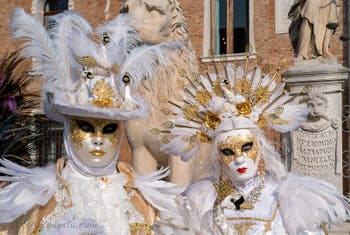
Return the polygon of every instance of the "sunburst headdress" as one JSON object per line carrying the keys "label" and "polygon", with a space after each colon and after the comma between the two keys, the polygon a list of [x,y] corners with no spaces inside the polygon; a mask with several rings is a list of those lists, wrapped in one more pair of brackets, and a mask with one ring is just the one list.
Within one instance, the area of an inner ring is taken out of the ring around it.
{"label": "sunburst headdress", "polygon": [[175,100],[169,100],[165,103],[171,104],[171,109],[169,106],[162,108],[162,113],[170,117],[164,124],[165,130],[153,129],[153,133],[159,135],[163,144],[162,149],[173,154],[180,155],[185,161],[190,159],[197,151],[201,142],[211,142],[214,137],[220,132],[238,129],[255,129],[272,128],[279,132],[286,132],[296,129],[304,119],[307,113],[307,106],[299,102],[296,96],[290,96],[285,89],[285,83],[276,80],[282,65],[282,62],[271,77],[268,73],[269,68],[265,65],[260,70],[258,60],[255,60],[254,66],[250,66],[249,52],[243,68],[239,66],[237,61],[230,64],[222,62],[212,62],[215,72],[211,74],[207,65],[203,64],[202,69],[205,75],[189,74],[180,69],[180,74],[182,78],[178,83],[184,90],[187,96],[183,97],[179,97]]}

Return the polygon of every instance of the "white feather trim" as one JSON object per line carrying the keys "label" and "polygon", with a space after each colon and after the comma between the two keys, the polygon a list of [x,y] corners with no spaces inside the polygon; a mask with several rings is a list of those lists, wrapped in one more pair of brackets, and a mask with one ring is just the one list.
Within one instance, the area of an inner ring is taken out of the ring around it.
{"label": "white feather trim", "polygon": [[214,205],[217,195],[216,191],[213,185],[212,180],[205,179],[196,182],[188,187],[184,193],[185,198],[183,206],[184,207],[182,216],[187,220],[185,226],[197,234],[213,234],[212,228],[213,224],[213,211]]}
{"label": "white feather trim", "polygon": [[155,45],[149,46],[143,46],[136,48],[130,52],[127,59],[123,65],[122,69],[121,74],[127,73],[131,75],[131,78],[135,84],[139,85],[144,79],[152,79],[156,66],[165,66],[173,61],[172,54],[168,51],[175,50],[181,50],[183,47],[180,42],[166,42],[168,43],[163,43]]}
{"label": "white feather trim", "polygon": [[281,184],[278,190],[278,197],[280,209],[284,225],[287,231],[290,235],[296,235],[305,230],[312,231],[319,229],[322,223],[338,224],[350,219],[350,206],[345,197],[339,193],[333,185],[320,179],[313,177],[308,177],[300,176],[289,172],[286,179]]}
{"label": "white feather trim", "polygon": [[15,8],[12,15],[10,27],[13,38],[17,40],[26,40],[22,47],[22,55],[28,58],[32,58],[33,57],[37,59],[36,63],[34,63],[34,70],[43,76],[44,80],[49,80],[56,84],[57,88],[62,87],[65,83],[61,81],[66,78],[66,71],[64,66],[60,65],[55,53],[54,46],[45,29],[42,25],[37,19],[30,15],[25,13],[22,8]]}
{"label": "white feather trim", "polygon": [[290,103],[283,106],[283,112],[278,116],[282,119],[288,121],[288,123],[281,124],[269,122],[267,122],[268,125],[277,131],[283,133],[295,130],[299,127],[301,123],[305,121],[307,115],[309,110],[308,106],[306,104]]}
{"label": "white feather trim", "polygon": [[20,216],[26,213],[36,205],[44,205],[51,199],[55,192],[56,176],[55,165],[52,164],[41,168],[33,168],[31,169],[23,167],[5,159],[0,159],[0,163],[5,167],[0,167],[0,172],[9,176],[0,176],[0,181],[9,181],[13,183],[0,189],[0,223],[8,223],[13,221]]}
{"label": "white feather trim", "polygon": [[168,167],[164,169],[161,169],[145,175],[141,175],[135,174],[134,187],[138,189],[146,200],[156,208],[160,211],[161,215],[168,217],[173,217],[177,215],[177,208],[175,199],[177,195],[181,194],[185,189],[169,182],[163,181],[161,179],[169,175]]}
{"label": "white feather trim", "polygon": [[93,33],[93,30],[90,25],[83,16],[76,12],[72,11],[66,11],[62,13],[49,18],[51,23],[55,26],[50,28],[49,34],[55,48],[56,55],[59,60],[64,66],[68,70],[64,71],[68,73],[66,76],[67,78],[67,87],[73,86],[74,81],[71,81],[71,75],[69,74],[70,63],[69,58],[72,57],[71,53],[69,49],[69,44],[76,41],[72,36],[72,29],[78,29],[87,35]]}
{"label": "white feather trim", "polygon": [[[106,51],[107,57],[112,63],[116,63],[121,64],[121,62],[125,60],[127,55],[134,49],[139,46],[143,44],[139,36],[134,28],[129,25],[130,17],[126,14],[120,14],[114,19],[106,24],[101,26],[97,28],[96,33],[101,36],[106,33],[110,38],[111,42],[106,45]],[[124,52],[120,53],[119,49],[117,53],[113,48],[117,47]]]}

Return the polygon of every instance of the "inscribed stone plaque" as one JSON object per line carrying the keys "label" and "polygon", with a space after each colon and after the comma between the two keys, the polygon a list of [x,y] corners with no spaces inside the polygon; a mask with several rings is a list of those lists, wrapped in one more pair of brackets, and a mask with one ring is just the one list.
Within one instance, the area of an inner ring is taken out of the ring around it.
{"label": "inscribed stone plaque", "polygon": [[303,175],[319,177],[326,180],[330,181],[334,181],[336,162],[336,156],[337,132],[331,127],[329,127],[324,130],[317,132],[311,132],[300,129],[300,130],[293,132],[293,146],[294,158],[292,161],[292,170],[297,172]]}
{"label": "inscribed stone plaque", "polygon": [[291,22],[288,18],[288,13],[294,1],[295,0],[276,0],[275,3],[275,30],[276,34],[288,33],[288,29]]}

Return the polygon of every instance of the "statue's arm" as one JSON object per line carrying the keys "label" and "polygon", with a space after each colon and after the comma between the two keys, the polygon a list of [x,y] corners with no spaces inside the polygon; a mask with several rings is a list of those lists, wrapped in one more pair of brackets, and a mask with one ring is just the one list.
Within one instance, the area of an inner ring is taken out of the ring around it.
{"label": "statue's arm", "polygon": [[296,19],[300,18],[300,15],[302,10],[305,4],[305,2],[308,0],[295,0],[289,11],[288,16],[289,19],[293,21],[298,20]]}

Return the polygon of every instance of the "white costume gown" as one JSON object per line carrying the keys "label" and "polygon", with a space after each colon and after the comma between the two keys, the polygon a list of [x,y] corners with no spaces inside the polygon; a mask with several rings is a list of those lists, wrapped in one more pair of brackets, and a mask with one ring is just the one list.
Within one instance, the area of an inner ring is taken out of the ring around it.
{"label": "white costume gown", "polygon": [[62,234],[65,232],[100,232],[97,234],[130,234],[130,228],[129,224],[136,223],[144,223],[142,216],[136,210],[131,204],[124,187],[128,180],[125,174],[115,172],[109,175],[101,177],[83,175],[68,163],[61,174],[68,184],[70,191],[70,195],[61,182],[57,182],[57,191],[55,194],[57,205],[54,211],[47,216],[43,218],[42,222],[43,228],[40,234],[50,235],[57,234]]}
{"label": "white costume gown", "polygon": [[[189,223],[193,226],[196,222],[201,225],[193,229],[195,234],[201,234],[250,235],[266,234],[267,235],[281,235],[288,234],[285,229],[282,219],[279,205],[277,192],[278,188],[278,184],[271,180],[264,180],[264,186],[258,199],[253,205],[255,209],[242,209],[238,210],[233,206],[230,208],[225,207],[223,204],[215,205],[215,201],[217,197],[217,193],[212,180],[202,180],[190,186],[186,192],[186,203],[187,211],[192,213],[192,221]],[[239,186],[238,190],[241,195],[248,196],[251,191],[258,186],[260,181],[257,177]],[[316,232],[312,232],[304,231],[303,234],[314,235],[324,234],[321,229]]]}

